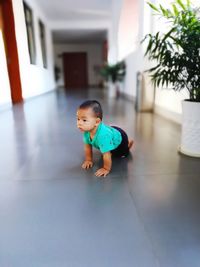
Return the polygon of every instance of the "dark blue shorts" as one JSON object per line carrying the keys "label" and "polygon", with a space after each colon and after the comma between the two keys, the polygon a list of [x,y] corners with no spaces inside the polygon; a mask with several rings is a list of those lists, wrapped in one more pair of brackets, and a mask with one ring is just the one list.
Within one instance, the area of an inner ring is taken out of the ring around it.
{"label": "dark blue shorts", "polygon": [[121,133],[122,139],[122,140],[119,146],[115,149],[111,151],[111,154],[115,157],[127,157],[129,153],[128,142],[128,137],[125,131],[120,128],[115,126],[110,126],[112,127],[119,131]]}

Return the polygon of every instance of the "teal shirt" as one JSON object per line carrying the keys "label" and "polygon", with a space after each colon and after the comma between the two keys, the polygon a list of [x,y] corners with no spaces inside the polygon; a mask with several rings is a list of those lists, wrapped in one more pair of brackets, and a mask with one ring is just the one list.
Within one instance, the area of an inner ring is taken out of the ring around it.
{"label": "teal shirt", "polygon": [[85,144],[89,144],[93,146],[101,151],[101,153],[105,153],[112,150],[116,149],[118,147],[122,140],[122,137],[120,132],[114,128],[104,124],[104,123],[101,122],[98,127],[95,135],[93,139],[91,140],[89,132],[84,132],[83,140]]}

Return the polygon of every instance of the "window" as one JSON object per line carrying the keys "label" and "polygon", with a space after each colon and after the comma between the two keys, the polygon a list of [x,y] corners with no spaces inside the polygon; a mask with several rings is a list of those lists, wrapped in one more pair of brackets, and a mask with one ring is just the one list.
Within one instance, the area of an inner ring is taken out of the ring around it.
{"label": "window", "polygon": [[46,47],[45,32],[45,28],[43,23],[39,20],[39,28],[40,36],[40,40],[42,55],[43,64],[44,68],[47,68],[47,62]]}
{"label": "window", "polygon": [[36,55],[35,40],[34,33],[33,20],[32,11],[28,5],[24,2],[23,3],[24,6],[25,20],[27,32],[28,46],[30,58],[30,63],[32,64],[36,64]]}

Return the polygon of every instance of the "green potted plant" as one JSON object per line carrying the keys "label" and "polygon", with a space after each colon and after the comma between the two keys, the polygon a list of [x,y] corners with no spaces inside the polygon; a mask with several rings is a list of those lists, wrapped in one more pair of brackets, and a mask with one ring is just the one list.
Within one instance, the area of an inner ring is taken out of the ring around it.
{"label": "green potted plant", "polygon": [[100,73],[103,78],[109,83],[109,96],[112,97],[118,97],[119,95],[119,87],[118,82],[124,81],[122,80],[124,79],[126,72],[126,66],[124,61],[120,61],[115,64],[109,64],[107,63],[101,68]]}
{"label": "green potted plant", "polygon": [[165,85],[169,88],[171,88],[176,91],[187,90],[188,92],[188,99],[185,99],[182,103],[183,113],[183,117],[181,139],[180,152],[181,152],[187,155],[200,157],[200,9],[193,6],[189,0],[176,0],[172,3],[170,8],[165,8],[161,5],[157,6],[151,3],[147,3],[158,15],[166,20],[168,29],[167,33],[158,32],[154,34],[147,34],[142,42],[147,41],[147,46],[145,56],[148,56],[149,60],[155,62],[155,66],[148,70],[153,83],[156,87]]}
{"label": "green potted plant", "polygon": [[56,65],[54,67],[54,74],[55,80],[57,83],[60,77],[60,72],[61,72],[60,68]]}

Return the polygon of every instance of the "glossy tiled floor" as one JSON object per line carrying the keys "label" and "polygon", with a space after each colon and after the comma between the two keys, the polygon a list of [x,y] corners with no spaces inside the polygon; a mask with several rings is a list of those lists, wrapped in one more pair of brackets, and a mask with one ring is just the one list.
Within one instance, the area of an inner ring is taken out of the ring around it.
{"label": "glossy tiled floor", "polygon": [[[105,92],[96,89],[82,93],[78,92],[65,94],[62,90],[50,93],[28,101],[23,105],[16,105],[12,110],[2,111],[0,115],[0,122],[1,128],[0,137],[1,143],[0,172],[0,267],[200,267],[200,160],[183,156],[177,153],[180,135],[180,127],[160,117],[149,114],[142,114],[136,115],[132,103],[122,99],[115,101],[107,99]],[[128,159],[114,161],[112,173],[105,179],[96,178],[93,174],[101,163],[100,153],[95,152],[95,165],[93,169],[88,171],[83,171],[80,166],[83,159],[82,136],[76,128],[76,108],[84,99],[95,98],[102,102],[104,110],[104,122],[122,127],[136,140],[136,148]]]}

